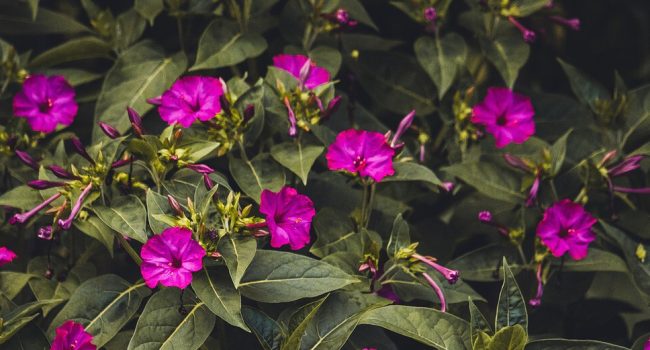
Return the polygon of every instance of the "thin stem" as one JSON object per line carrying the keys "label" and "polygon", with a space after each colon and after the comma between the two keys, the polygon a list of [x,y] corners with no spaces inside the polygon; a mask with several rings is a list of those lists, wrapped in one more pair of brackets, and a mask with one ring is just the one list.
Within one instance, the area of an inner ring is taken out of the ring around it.
{"label": "thin stem", "polygon": [[183,34],[182,22],[180,16],[177,16],[176,19],[178,34],[179,43],[181,50],[181,51],[185,52],[185,46],[183,38],[184,35]]}
{"label": "thin stem", "polygon": [[552,193],[554,200],[554,201],[558,201],[559,199],[558,193],[554,183],[554,179],[550,179],[549,182],[551,187]]}
{"label": "thin stem", "polygon": [[142,260],[135,250],[132,248],[128,241],[124,238],[122,234],[118,233],[116,233],[116,235],[120,244],[135,263],[139,266],[142,264]]}
{"label": "thin stem", "polygon": [[527,261],[521,245],[519,244],[518,243],[517,248],[518,252],[520,256],[522,262],[525,266],[527,263]]}
{"label": "thin stem", "polygon": [[359,223],[361,228],[366,228],[365,223],[366,209],[368,193],[368,184],[364,181],[362,179],[363,188],[363,192],[361,202],[361,206],[360,221]]}
{"label": "thin stem", "polygon": [[371,214],[372,214],[374,198],[375,197],[376,183],[373,182],[370,186],[370,192],[367,206],[366,207],[367,212],[366,217],[364,228],[368,228],[367,227],[370,221]]}

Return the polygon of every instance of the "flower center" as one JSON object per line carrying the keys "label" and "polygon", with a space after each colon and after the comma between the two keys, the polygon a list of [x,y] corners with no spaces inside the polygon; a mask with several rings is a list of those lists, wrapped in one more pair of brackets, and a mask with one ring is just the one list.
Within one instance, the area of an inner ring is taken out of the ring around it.
{"label": "flower center", "polygon": [[498,116],[496,120],[497,125],[502,126],[506,125],[507,121],[505,114],[502,114]]}
{"label": "flower center", "polygon": [[567,229],[564,229],[560,231],[559,236],[562,238],[572,235],[575,233],[575,229],[571,228]]}
{"label": "flower center", "polygon": [[360,170],[365,167],[366,163],[366,159],[365,158],[361,156],[357,156],[353,162],[353,164],[357,171]]}
{"label": "flower center", "polygon": [[38,107],[39,107],[39,111],[42,113],[46,113],[49,112],[53,105],[53,102],[51,98],[49,98],[45,101],[40,103]]}
{"label": "flower center", "polygon": [[179,259],[175,257],[174,257],[170,263],[169,261],[169,266],[175,268],[180,268],[182,265],[182,261]]}

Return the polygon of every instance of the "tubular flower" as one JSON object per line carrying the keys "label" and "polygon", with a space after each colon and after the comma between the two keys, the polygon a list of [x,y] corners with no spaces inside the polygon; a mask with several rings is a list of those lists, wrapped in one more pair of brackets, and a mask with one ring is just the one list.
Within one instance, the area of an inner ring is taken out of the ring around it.
{"label": "tubular flower", "polygon": [[577,260],[583,259],[587,256],[589,244],[597,238],[591,228],[598,221],[580,205],[567,199],[555,203],[545,211],[543,218],[537,226],[537,235],[555,257],[560,257],[568,252],[572,259]]}
{"label": "tubular flower", "polygon": [[155,288],[159,283],[164,286],[169,287],[177,287],[183,289],[187,287],[192,281],[192,272],[196,272],[202,268],[202,259],[206,254],[205,250],[201,247],[199,243],[192,239],[192,231],[186,228],[176,227],[171,227],[166,229],[161,233],[152,237],[146,242],[142,248],[141,253],[142,260],[141,273],[146,283],[149,288]]}
{"label": "tubular flower", "polygon": [[537,307],[541,305],[541,299],[543,294],[543,290],[544,284],[543,286],[542,269],[542,265],[543,264],[539,263],[536,270],[537,288],[536,296],[535,297],[530,299],[529,301],[529,305],[533,307]]}
{"label": "tubular flower", "polygon": [[536,34],[534,31],[530,30],[524,26],[512,16],[511,15],[508,19],[521,33],[523,38],[526,43],[533,43],[536,39]]}
{"label": "tubular flower", "polygon": [[274,66],[278,68],[286,71],[299,80],[300,86],[311,90],[330,81],[330,74],[326,69],[318,66],[310,59],[306,56],[302,55],[295,55],[281,54],[273,57]]}
{"label": "tubular flower", "polygon": [[90,333],[86,332],[83,325],[70,320],[68,320],[56,329],[56,334],[51,346],[50,350],[95,350],[98,348],[92,343],[93,337]]}
{"label": "tubular flower", "polygon": [[60,197],[61,197],[61,193],[56,193],[32,209],[24,213],[19,214],[15,214],[8,222],[13,225],[18,224],[22,224],[38,213],[40,211]]}
{"label": "tubular flower", "polygon": [[415,114],[415,110],[410,111],[400,122],[398,128],[392,138],[389,145],[393,148],[399,148],[403,146],[403,142],[399,141],[402,136],[411,125],[413,121]]}
{"label": "tubular flower", "polygon": [[411,255],[412,257],[428,265],[434,269],[439,273],[447,280],[449,284],[455,284],[458,280],[460,276],[459,272],[456,270],[449,269],[443,266],[436,263],[436,259],[431,257],[425,257],[415,253]]}
{"label": "tubular flower", "polygon": [[535,125],[533,120],[534,110],[529,98],[523,95],[515,93],[507,88],[492,87],[488,89],[487,94],[484,100],[473,108],[472,113],[471,122],[475,124],[483,125],[488,133],[492,134],[495,139],[497,148],[502,148],[511,143],[521,144],[530,138],[535,132]]}
{"label": "tubular flower", "polygon": [[84,189],[79,196],[77,200],[71,210],[70,214],[68,218],[64,220],[59,218],[58,224],[61,229],[67,230],[72,226],[72,222],[82,208],[84,200],[90,193],[92,189],[92,183],[89,183]]}
{"label": "tubular flower", "polygon": [[220,99],[224,92],[222,84],[218,79],[210,77],[194,76],[189,76],[177,80],[161,97],[158,109],[162,119],[171,125],[177,123],[187,129],[195,120],[206,121],[215,117],[222,110]]}
{"label": "tubular flower", "polygon": [[386,141],[385,137],[381,133],[362,130],[349,129],[338,134],[334,142],[329,147],[326,155],[329,170],[341,170],[356,174],[362,177],[369,177],[378,183],[387,176],[394,175],[393,158],[395,152]]}
{"label": "tubular flower", "polygon": [[16,116],[26,119],[32,130],[45,133],[54,132],[58,124],[67,126],[72,124],[77,114],[78,106],[75,100],[75,91],[66,80],[63,76],[47,76],[40,74],[35,74],[29,76],[24,82],[21,90],[14,96],[13,105],[13,111]]}
{"label": "tubular flower", "polygon": [[310,242],[310,232],[312,219],[315,215],[314,205],[309,197],[300,194],[293,188],[285,186],[278,192],[273,192],[268,190],[264,190],[261,195],[260,212],[265,215],[271,238],[271,247],[278,248],[289,243],[291,250],[298,250],[302,248]]}
{"label": "tubular flower", "polygon": [[425,272],[423,272],[422,275],[435,292],[441,303],[441,312],[446,312],[446,306],[447,306],[443,291],[442,290],[435,281],[432,277]]}

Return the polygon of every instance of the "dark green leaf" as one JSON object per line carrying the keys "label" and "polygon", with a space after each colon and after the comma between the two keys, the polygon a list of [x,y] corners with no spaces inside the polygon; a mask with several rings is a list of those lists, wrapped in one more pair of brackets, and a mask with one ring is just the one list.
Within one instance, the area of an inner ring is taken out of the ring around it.
{"label": "dark green leaf", "polygon": [[22,185],[14,188],[4,193],[0,197],[0,205],[5,206],[11,207],[19,209],[26,211],[31,209],[41,203],[44,199],[40,196],[39,192],[26,185]]}
{"label": "dark green leaf", "polygon": [[408,223],[402,218],[402,214],[399,214],[394,220],[390,238],[387,245],[386,252],[390,257],[394,257],[398,253],[400,249],[407,247],[411,243],[409,231],[409,227]]}
{"label": "dark green leaf", "polygon": [[[145,41],[135,45],[123,52],[105,78],[95,109],[95,122],[103,121],[113,126],[123,133],[130,129],[130,124],[125,107],[130,106],[143,115],[153,107],[146,102],[147,98],[156,97],[163,93],[178,76],[184,72],[187,63],[185,55],[181,52],[167,58],[158,46],[149,41]],[[106,137],[97,126],[93,131],[93,140]]]}
{"label": "dark green leaf", "polygon": [[569,82],[574,93],[579,100],[584,104],[589,106],[594,112],[596,109],[596,100],[606,100],[610,98],[610,95],[606,88],[598,82],[587,76],[582,72],[573,66],[558,58],[558,61],[569,79]]}
{"label": "dark green leaf", "polygon": [[30,279],[35,278],[39,278],[42,276],[38,275],[24,273],[8,271],[0,271],[0,293],[1,293],[10,300],[14,298],[24,287]]}
{"label": "dark green leaf", "polygon": [[268,153],[260,153],[250,160],[244,160],[232,157],[229,160],[229,166],[231,174],[241,189],[245,193],[254,200],[259,203],[261,192],[266,189],[276,192],[280,190],[285,183],[285,176],[281,166],[273,160]]}
{"label": "dark green leaf", "polygon": [[471,334],[472,344],[479,336],[479,332],[492,333],[492,330],[489,323],[485,318],[473,301],[470,297],[468,304],[469,305],[470,321]]}
{"label": "dark green leaf", "polygon": [[147,211],[149,226],[153,233],[159,233],[170,226],[166,223],[155,218],[155,215],[172,215],[173,211],[169,204],[167,197],[159,194],[153,190],[149,189],[146,194],[146,201]]}
{"label": "dark green leaf", "polygon": [[236,238],[231,235],[226,235],[220,239],[218,246],[218,250],[222,255],[229,272],[234,285],[238,287],[241,280],[250,264],[252,262],[257,250],[257,241],[252,238]]}
{"label": "dark green leaf", "polygon": [[149,21],[150,25],[153,25],[155,18],[163,11],[164,7],[163,0],[135,0],[134,7],[137,12],[143,17]]}
{"label": "dark green leaf", "polygon": [[480,43],[484,53],[487,58],[497,69],[508,87],[512,88],[514,85],[520,70],[528,59],[530,52],[530,47],[523,39],[520,32],[504,19],[497,18],[498,23],[495,27],[493,39],[489,39],[485,37],[480,37]]}
{"label": "dark green leaf", "polygon": [[498,331],[505,327],[517,325],[521,325],[527,333],[528,319],[526,306],[526,302],[519,288],[515,278],[505,258],[503,258],[503,264],[502,269],[504,278],[499,297],[495,320],[495,330]]}
{"label": "dark green leaf", "polygon": [[362,317],[359,323],[378,326],[400,334],[441,350],[471,350],[470,335],[470,328],[467,322],[453,315],[429,308],[395,305],[391,305],[367,311]]}
{"label": "dark green leaf", "polygon": [[151,293],[144,283],[139,283],[134,285],[115,275],[108,274],[91,279],[80,285],[72,295],[67,303],[51,322],[47,332],[50,338],[54,337],[55,329],[67,320],[73,320],[83,325],[86,331],[93,335],[93,343],[99,347],[103,345],[116,335],[138,310],[144,298]]}
{"label": "dark green leaf", "polygon": [[193,274],[192,287],[198,298],[202,300],[213,313],[230,324],[250,332],[248,328],[245,324],[241,312],[241,296],[234,286],[226,271],[222,269],[213,269],[209,270],[205,268]]}
{"label": "dark green leaf", "polygon": [[107,226],[121,234],[125,235],[142,243],[146,242],[147,238],[146,226],[147,218],[146,209],[138,197],[132,196],[123,196],[112,202],[110,207],[98,205],[93,206],[93,210],[97,215]]}
{"label": "dark green leaf", "polygon": [[561,169],[565,159],[566,154],[567,142],[568,138],[572,131],[573,130],[569,130],[562,136],[554,142],[550,149],[552,160],[551,175],[555,176],[559,173]]}
{"label": "dark green leaf", "polygon": [[578,340],[556,339],[545,339],[543,340],[536,340],[528,343],[525,348],[527,350],[626,350],[627,348],[607,343],[591,340]]}
{"label": "dark green leaf", "polygon": [[395,171],[395,175],[384,178],[383,182],[413,181],[420,181],[435,185],[440,185],[442,183],[432,170],[420,164],[412,162],[395,162],[393,165]]}
{"label": "dark green leaf", "polygon": [[488,162],[473,162],[469,163],[459,163],[443,168],[444,171],[462,180],[475,188],[480,192],[492,198],[515,204],[521,203],[526,197],[520,192],[521,185],[519,178],[510,170]]}
{"label": "dark green leaf", "polygon": [[246,323],[257,337],[264,350],[279,350],[283,335],[281,327],[271,318],[259,310],[248,307],[243,307],[242,312],[244,319]]}
{"label": "dark green leaf", "polygon": [[103,244],[108,250],[110,255],[113,256],[113,249],[114,245],[115,235],[114,231],[103,222],[96,216],[91,216],[84,220],[74,220],[74,226],[82,232],[91,237],[97,240]]}
{"label": "dark green leaf", "polygon": [[235,21],[219,18],[211,22],[202,34],[199,42],[199,46],[195,63],[189,70],[194,70],[225,67],[237,64],[248,58],[256,57],[266,50],[267,46],[266,40],[260,35],[253,32],[241,33],[239,25]]}
{"label": "dark green leaf", "polygon": [[[624,260],[617,255],[613,253],[595,248],[590,248],[587,257],[581,260],[566,260],[563,265],[563,269],[567,271],[580,272],[589,272],[606,271],[627,273],[628,269]],[[553,262],[559,267],[561,263],[558,259]]]}
{"label": "dark green leaf", "polygon": [[318,212],[314,220],[313,225],[317,238],[310,249],[310,253],[323,258],[335,252],[350,252],[360,256],[364,254],[365,237],[360,233],[356,231],[352,221],[343,217],[344,214],[331,208],[326,207]]}
{"label": "dark green leaf", "polygon": [[441,38],[437,35],[433,38],[424,36],[415,41],[414,46],[414,50],[418,61],[436,85],[438,89],[438,97],[441,100],[446,92],[451,86],[461,65],[464,63],[467,53],[467,47],[463,38],[458,33],[451,33]]}
{"label": "dark green leaf", "polygon": [[358,280],[335,267],[320,261],[296,254],[276,251],[262,250],[258,252],[239,285],[239,288],[243,295],[256,301],[275,303],[292,301],[304,298],[314,297],[343,287],[352,283],[358,282]]}
{"label": "dark green leaf", "polygon": [[[640,260],[636,255],[637,248],[640,243],[629,237],[626,233],[615,227],[608,224],[603,221],[599,221],[604,230],[604,233],[616,243],[624,254],[627,264],[636,284],[643,293],[647,294],[650,289],[650,259]],[[650,245],[645,244],[644,247],[646,251],[650,251]]]}
{"label": "dark green leaf", "polygon": [[45,8],[41,8],[36,16],[35,20],[32,20],[31,14],[26,14],[17,7],[7,7],[0,6],[0,33],[11,35],[27,35],[50,34],[73,34],[85,32],[90,32],[90,29],[68,16]]}
{"label": "dark green leaf", "polygon": [[316,160],[322,153],[325,148],[314,139],[310,137],[304,137],[299,141],[290,141],[274,145],[271,149],[271,156],[279,163],[297,175],[302,181],[304,185],[306,185],[310,170]]}
{"label": "dark green leaf", "polygon": [[86,36],[79,38],[73,39],[46,51],[37,56],[30,62],[30,66],[35,67],[46,67],[68,62],[86,59],[97,58],[110,58],[111,46],[103,40],[93,36]]}

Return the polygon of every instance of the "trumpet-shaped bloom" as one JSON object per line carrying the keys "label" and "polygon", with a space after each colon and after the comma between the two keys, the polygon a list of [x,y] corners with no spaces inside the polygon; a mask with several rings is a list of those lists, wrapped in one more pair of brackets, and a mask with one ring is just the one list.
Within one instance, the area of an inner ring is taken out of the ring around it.
{"label": "trumpet-shaped bloom", "polygon": [[93,337],[90,333],[86,332],[83,325],[70,320],[68,320],[56,329],[55,333],[55,337],[51,345],[50,350],[95,350],[98,348],[92,343]]}
{"label": "trumpet-shaped bloom", "polygon": [[264,190],[261,195],[260,212],[266,216],[266,222],[270,232],[271,238],[271,247],[278,248],[288,243],[292,250],[298,250],[302,248],[310,242],[310,232],[312,219],[315,215],[315,211],[313,203],[309,197],[300,194],[293,188],[285,186],[278,192],[273,192],[268,190]]}
{"label": "trumpet-shaped bloom", "polygon": [[543,218],[537,226],[537,235],[555,257],[560,257],[568,252],[572,259],[577,260],[583,259],[587,256],[589,244],[597,238],[591,228],[598,221],[580,205],[567,199],[555,203],[545,211]]}
{"label": "trumpet-shaped bloom", "polygon": [[162,119],[169,124],[179,123],[182,127],[187,128],[196,120],[206,121],[214,117],[222,110],[220,98],[223,94],[223,88],[222,84],[218,79],[210,77],[194,76],[188,76],[178,80],[161,96],[158,109]]}
{"label": "trumpet-shaped bloom", "polygon": [[78,106],[75,100],[75,91],[66,80],[63,76],[47,76],[40,74],[35,74],[29,76],[24,82],[21,90],[14,96],[13,103],[13,112],[17,117],[26,118],[32,130],[45,133],[54,132],[58,124],[66,126],[72,124],[77,114]]}
{"label": "trumpet-shaped bloom", "polygon": [[534,110],[529,98],[523,95],[515,93],[507,88],[492,87],[488,89],[487,94],[484,100],[473,108],[471,121],[475,124],[483,125],[486,131],[494,136],[497,148],[502,148],[511,143],[521,144],[530,138],[535,132],[535,125],[533,120]]}
{"label": "trumpet-shaped bloom", "polygon": [[311,89],[326,83],[330,81],[330,74],[326,69],[318,66],[306,56],[302,55],[295,55],[281,54],[273,57],[274,66],[288,72],[301,82],[301,86]]}
{"label": "trumpet-shaped bloom", "polygon": [[326,156],[330,170],[342,170],[357,174],[362,177],[369,177],[379,183],[383,178],[394,174],[393,161],[394,151],[386,141],[385,137],[381,133],[362,130],[349,129],[338,134],[334,142],[329,147]]}
{"label": "trumpet-shaped bloom", "polygon": [[159,283],[167,287],[177,287],[182,289],[187,287],[192,282],[192,272],[196,272],[202,268],[202,259],[206,254],[205,250],[192,238],[192,231],[186,228],[176,227],[171,227],[164,230],[161,234],[151,237],[143,246],[141,252],[142,261],[141,268],[141,273],[148,287],[152,288],[156,287]]}

